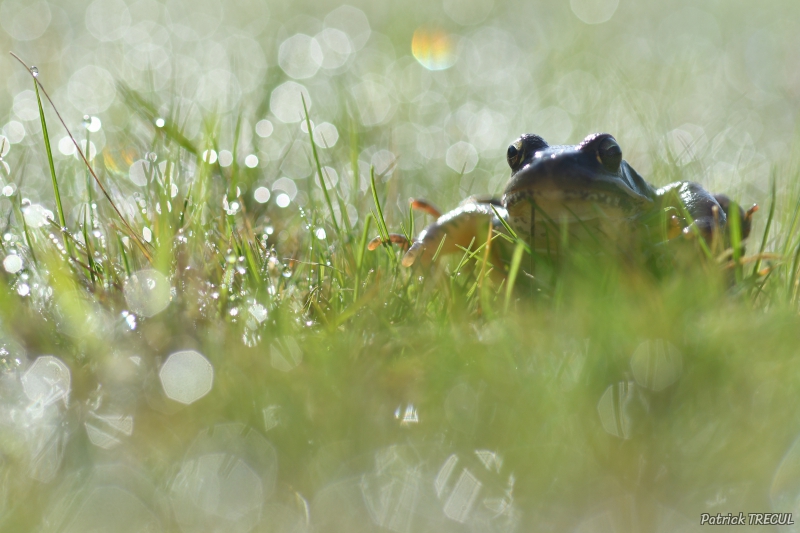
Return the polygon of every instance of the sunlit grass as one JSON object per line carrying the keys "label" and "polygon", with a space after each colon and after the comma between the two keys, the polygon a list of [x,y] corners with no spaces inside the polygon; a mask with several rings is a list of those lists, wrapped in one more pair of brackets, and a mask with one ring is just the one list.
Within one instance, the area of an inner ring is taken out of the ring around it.
{"label": "sunlit grass", "polygon": [[[81,162],[55,165],[39,97],[44,142],[30,149],[44,155],[52,174],[57,220],[29,228],[21,193],[15,193],[1,245],[5,257],[20,256],[22,269],[4,269],[0,297],[3,332],[2,376],[3,428],[0,432],[0,530],[57,529],[114,521],[96,511],[99,501],[138,511],[132,523],[172,530],[202,530],[204,519],[225,530],[290,531],[313,524],[317,531],[371,530],[424,531],[601,530],[609,519],[623,531],[671,530],[697,522],[700,512],[791,511],[796,504],[798,418],[793,407],[800,382],[797,354],[800,199],[796,167],[775,169],[772,192],[743,251],[693,245],[666,271],[655,273],[640,262],[573,249],[560,263],[536,257],[508,226],[508,263],[501,273],[488,262],[487,242],[475,242],[471,251],[438,258],[430,269],[401,267],[402,249],[386,245],[369,252],[368,240],[399,232],[410,238],[431,220],[397,206],[404,172],[385,179],[373,166],[359,170],[359,151],[375,141],[356,115],[357,102],[348,106],[338,151],[318,150],[313,134],[314,110],[303,103],[305,129],[294,132],[315,174],[304,192],[308,203],[277,206],[278,189],[264,205],[253,198],[252,189],[264,171],[239,164],[240,124],[256,122],[252,112],[242,109],[235,117],[230,167],[202,154],[221,153],[223,121],[216,113],[204,114],[200,136],[186,135],[178,105],[121,84],[120,93],[136,124],[150,135],[128,137],[145,162],[146,186],[132,192],[126,173],[131,146],[108,147],[89,163],[94,180],[63,204],[57,189],[89,171]],[[160,371],[169,354],[190,350],[198,351],[213,367],[213,389],[186,405],[166,396]],[[31,407],[21,381],[32,360],[45,353],[57,356],[71,371],[69,400]],[[227,453],[227,473],[246,490],[246,513],[202,483],[201,457]],[[683,178],[675,152],[665,159],[653,155],[655,177],[663,182]],[[330,163],[353,170],[331,187],[324,166]],[[122,486],[123,492],[97,501],[97,487]],[[256,477],[241,474],[231,457],[241,457]],[[193,489],[218,507],[192,500]],[[347,214],[349,204],[359,213],[354,225]],[[22,187],[22,171],[6,177]],[[477,494],[472,503],[459,490]]]}

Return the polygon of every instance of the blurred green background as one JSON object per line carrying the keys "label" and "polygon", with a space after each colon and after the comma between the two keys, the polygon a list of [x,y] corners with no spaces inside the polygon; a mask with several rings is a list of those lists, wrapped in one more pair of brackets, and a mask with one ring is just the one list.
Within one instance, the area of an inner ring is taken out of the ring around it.
{"label": "blurred green background", "polygon": [[[798,105],[800,101],[800,2],[576,0],[561,2],[461,0],[370,2],[215,0],[1,0],[0,5],[0,210],[4,264],[0,301],[0,531],[216,531],[253,532],[452,531],[694,531],[702,514],[800,510],[798,315]],[[552,291],[521,290],[504,300],[504,286],[475,289],[475,273],[443,264],[438,277],[400,268],[393,253],[365,252],[361,236],[375,236],[370,167],[390,231],[409,226],[408,196],[424,197],[448,209],[470,194],[500,194],[508,177],[506,146],[523,132],[537,132],[552,144],[574,143],[599,130],[615,135],[631,165],[655,185],[687,179],[761,208],[747,249],[774,254],[764,268],[733,288],[711,267],[656,281],[613,265],[566,272]],[[153,260],[140,253],[84,167],[48,103],[43,103],[71,245],[48,222],[57,212],[34,85],[27,70],[4,51],[38,67],[39,77],[124,217],[148,244]],[[315,171],[317,159],[334,200],[329,208]],[[63,258],[82,251],[85,268]],[[300,95],[308,106],[315,157]],[[762,243],[769,206],[776,210]]]}

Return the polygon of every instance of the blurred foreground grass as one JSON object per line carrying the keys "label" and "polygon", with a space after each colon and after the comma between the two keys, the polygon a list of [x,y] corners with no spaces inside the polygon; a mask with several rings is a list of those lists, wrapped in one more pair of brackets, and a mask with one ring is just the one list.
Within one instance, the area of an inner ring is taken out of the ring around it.
{"label": "blurred foreground grass", "polygon": [[[117,211],[77,157],[46,100],[43,106],[53,154],[48,158],[37,111],[24,120],[25,102],[13,104],[26,133],[3,154],[3,268],[0,286],[0,530],[5,531],[519,531],[688,531],[698,528],[700,513],[796,511],[800,500],[800,419],[794,406],[800,384],[798,289],[800,246],[797,138],[792,113],[797,85],[784,66],[793,26],[775,15],[783,6],[765,6],[751,22],[745,5],[671,8],[652,21],[630,5],[605,26],[580,25],[569,12],[543,11],[539,26],[500,7],[494,25],[465,29],[454,68],[431,72],[407,56],[395,57],[391,45],[418,14],[364,38],[351,31],[352,61],[295,87],[303,62],[262,70],[263,86],[242,100],[208,97],[199,108],[157,67],[137,88],[122,74],[105,117],[76,118],[81,91],[53,91],[56,107],[70,95],[65,117]],[[504,143],[531,129],[557,142],[576,142],[592,130],[606,130],[619,138],[626,157],[654,183],[696,178],[715,191],[763,204],[746,250],[751,259],[762,250],[772,255],[731,270],[702,259],[660,279],[626,264],[582,256],[534,286],[527,257],[513,292],[499,279],[481,278],[480,261],[448,258],[430,272],[400,267],[397,249],[365,250],[383,220],[391,231],[417,232],[427,221],[406,211],[406,197],[423,193],[448,208],[470,193],[499,193],[505,180]],[[282,42],[296,42],[296,19],[280,28]],[[519,56],[528,48],[541,52],[529,62]],[[61,193],[51,196],[50,169]],[[303,121],[301,93],[311,107]]]}

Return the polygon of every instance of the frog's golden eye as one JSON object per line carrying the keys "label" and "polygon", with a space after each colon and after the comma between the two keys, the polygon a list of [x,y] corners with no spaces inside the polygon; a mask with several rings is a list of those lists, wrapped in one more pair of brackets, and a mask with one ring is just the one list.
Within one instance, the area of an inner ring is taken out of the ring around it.
{"label": "frog's golden eye", "polygon": [[521,141],[517,141],[508,147],[507,156],[507,160],[509,165],[513,170],[518,165],[522,158],[523,153]]}
{"label": "frog's golden eye", "polygon": [[617,143],[614,138],[609,136],[602,141],[598,147],[597,152],[597,159],[605,168],[611,172],[615,172],[619,169],[622,159],[622,152],[620,147]]}

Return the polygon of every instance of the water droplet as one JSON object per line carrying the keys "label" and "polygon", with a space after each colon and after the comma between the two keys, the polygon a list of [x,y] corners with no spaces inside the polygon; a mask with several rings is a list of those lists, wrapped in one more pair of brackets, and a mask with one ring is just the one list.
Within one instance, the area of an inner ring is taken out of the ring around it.
{"label": "water droplet", "polygon": [[35,66],[31,66],[30,69],[31,74],[35,77],[38,77],[39,71],[37,67]]}
{"label": "water droplet", "polygon": [[163,128],[165,125],[165,121],[164,119],[159,117],[155,120],[155,124],[157,128]]}
{"label": "water droplet", "polygon": [[154,152],[149,152],[147,155],[147,159],[153,162],[157,161],[158,157],[156,153]]}
{"label": "water droplet", "polygon": [[88,115],[84,115],[82,120],[84,127],[88,129],[91,123],[91,116],[87,114]]}

